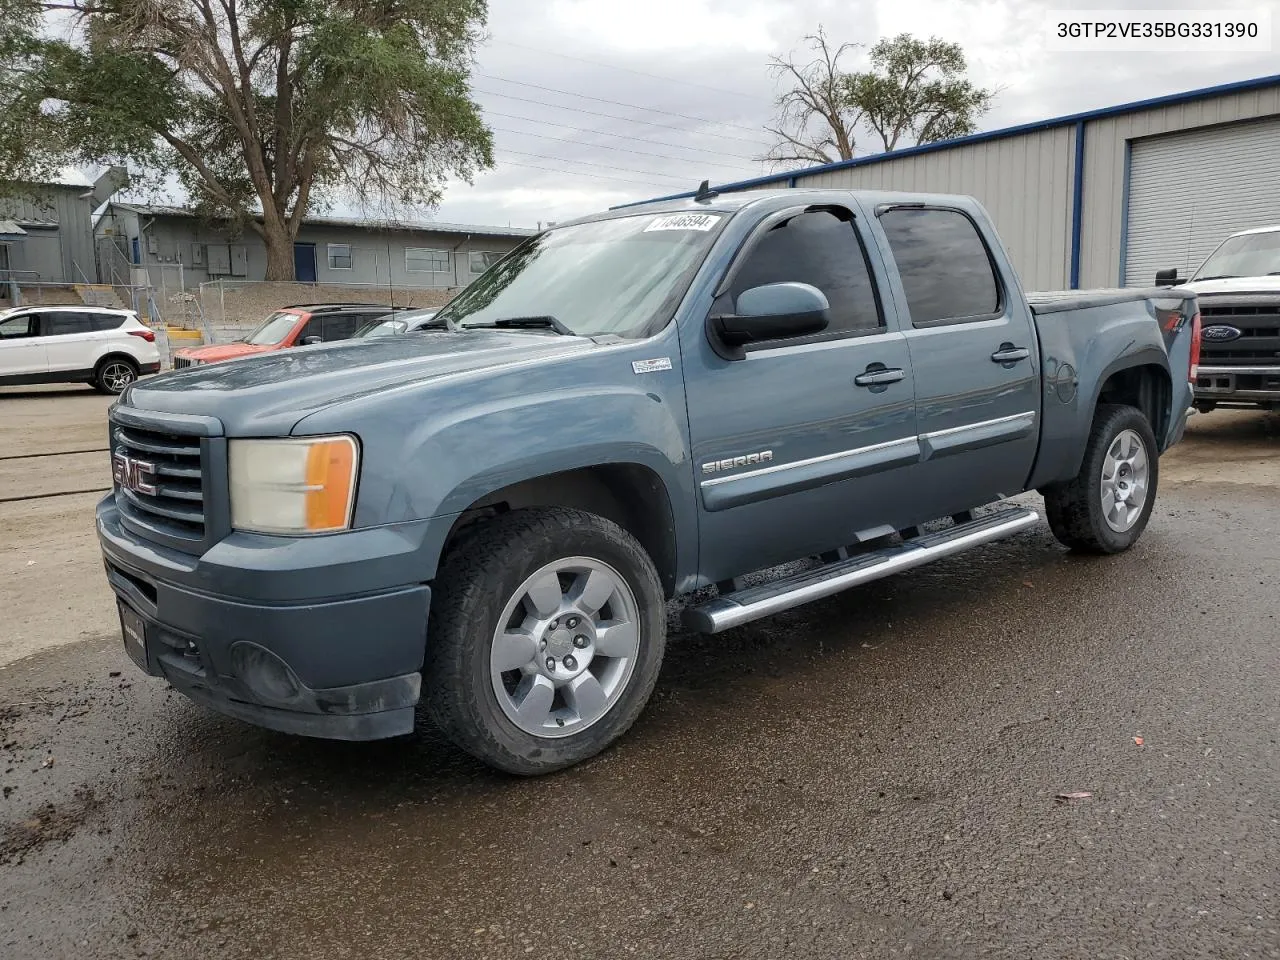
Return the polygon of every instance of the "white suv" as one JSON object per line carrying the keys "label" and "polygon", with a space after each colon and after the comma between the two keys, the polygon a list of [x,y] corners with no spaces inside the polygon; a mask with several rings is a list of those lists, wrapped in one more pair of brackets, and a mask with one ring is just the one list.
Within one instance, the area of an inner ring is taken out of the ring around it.
{"label": "white suv", "polygon": [[12,308],[0,312],[0,385],[75,382],[91,383],[103,393],[118,394],[141,375],[158,372],[160,357],[154,332],[141,323],[134,311],[88,306],[33,306]]}

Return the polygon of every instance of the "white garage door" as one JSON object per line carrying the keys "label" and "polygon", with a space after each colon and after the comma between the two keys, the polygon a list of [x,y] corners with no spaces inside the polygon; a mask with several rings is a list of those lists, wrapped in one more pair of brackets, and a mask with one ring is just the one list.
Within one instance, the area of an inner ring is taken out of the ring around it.
{"label": "white garage door", "polygon": [[1186,132],[1134,141],[1131,151],[1130,186],[1126,250],[1125,281],[1128,286],[1151,285],[1157,269],[1176,267],[1181,277],[1188,277],[1222,240],[1234,232],[1263,225],[1280,224],[1280,120],[1268,120]]}

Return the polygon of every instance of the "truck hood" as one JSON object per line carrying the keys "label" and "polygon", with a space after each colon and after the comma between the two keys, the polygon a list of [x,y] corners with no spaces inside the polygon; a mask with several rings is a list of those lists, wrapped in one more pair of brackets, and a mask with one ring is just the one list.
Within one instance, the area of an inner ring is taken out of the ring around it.
{"label": "truck hood", "polygon": [[490,371],[594,350],[593,340],[528,331],[434,332],[355,340],[275,351],[227,363],[191,367],[138,381],[119,402],[143,410],[215,417],[222,421],[227,435],[286,436],[294,424],[318,410],[379,391],[431,381],[469,372]]}
{"label": "truck hood", "polygon": [[1247,293],[1280,293],[1280,276],[1260,276],[1258,277],[1237,277],[1206,281],[1190,282],[1182,286],[1200,295]]}

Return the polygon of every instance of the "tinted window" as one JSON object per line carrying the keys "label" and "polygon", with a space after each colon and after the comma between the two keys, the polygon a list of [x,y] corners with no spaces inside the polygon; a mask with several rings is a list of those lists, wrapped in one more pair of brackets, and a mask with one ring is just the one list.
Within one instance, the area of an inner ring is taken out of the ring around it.
{"label": "tinted window", "polygon": [[986,247],[972,221],[959,211],[940,210],[898,209],[888,211],[880,218],[900,274],[913,324],[925,324],[944,320],[989,317],[1000,310],[999,288]]}
{"label": "tinted window", "polygon": [[735,276],[726,301],[717,305],[717,309],[731,309],[739,294],[753,287],[780,282],[800,282],[812,285],[822,291],[829,300],[831,323],[821,336],[879,329],[881,323],[873,282],[862,246],[851,219],[841,219],[828,211],[813,211],[796,216],[773,228],[755,244]]}
{"label": "tinted window", "polygon": [[92,317],[86,314],[67,311],[51,311],[41,315],[41,336],[48,336],[91,333],[93,329]]}
{"label": "tinted window", "polygon": [[123,323],[125,319],[123,315],[106,314],[94,314],[89,316],[91,317],[91,329],[99,332],[113,330],[119,328]]}
{"label": "tinted window", "polygon": [[346,339],[351,337],[359,325],[364,321],[371,318],[370,315],[354,314],[335,314],[323,317],[323,338],[326,342]]}
{"label": "tinted window", "polygon": [[16,339],[35,335],[32,315],[21,315],[0,319],[0,339]]}

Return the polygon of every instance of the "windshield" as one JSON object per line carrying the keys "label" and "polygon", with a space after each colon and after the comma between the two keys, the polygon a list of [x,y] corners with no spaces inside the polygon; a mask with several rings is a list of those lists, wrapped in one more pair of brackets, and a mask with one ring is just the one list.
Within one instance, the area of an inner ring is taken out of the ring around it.
{"label": "windshield", "polygon": [[353,334],[353,338],[374,337],[394,335],[404,332],[407,325],[405,321],[397,319],[376,320],[364,325]]}
{"label": "windshield", "polygon": [[1280,272],[1280,230],[1229,237],[1205,261],[1192,279],[1197,280],[1228,277],[1256,277]]}
{"label": "windshield", "polygon": [[280,311],[269,316],[244,342],[255,345],[276,345],[283,341],[299,319],[299,315],[291,312]]}
{"label": "windshield", "polygon": [[553,229],[529,240],[484,273],[438,313],[438,319],[463,328],[489,325],[514,318],[552,317],[575,335],[637,337],[647,336],[668,323],[678,301],[729,215],[720,212],[628,216]]}

